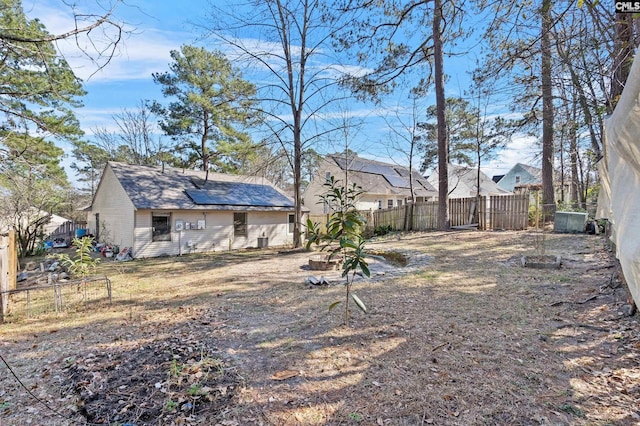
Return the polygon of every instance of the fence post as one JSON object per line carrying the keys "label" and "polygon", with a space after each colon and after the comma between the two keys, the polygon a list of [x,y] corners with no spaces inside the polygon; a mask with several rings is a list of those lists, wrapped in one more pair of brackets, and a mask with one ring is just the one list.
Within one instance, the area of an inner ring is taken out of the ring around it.
{"label": "fence post", "polygon": [[8,283],[10,273],[8,250],[8,236],[0,235],[0,321],[3,322],[5,317],[8,312],[8,302],[9,296],[7,292],[9,284]]}
{"label": "fence post", "polygon": [[56,283],[53,284],[54,298],[55,309],[57,313],[62,312],[63,307],[62,296],[62,292],[61,285],[56,282]]}
{"label": "fence post", "polygon": [[15,231],[14,229],[9,229],[7,234],[0,236],[0,322],[3,322],[9,310],[9,304],[10,300],[8,291],[17,289],[17,270],[18,266],[17,259],[17,253]]}
{"label": "fence post", "polygon": [[107,292],[110,305],[112,302],[112,291],[111,282],[109,278],[105,276],[106,285],[107,287]]}
{"label": "fence post", "polygon": [[9,290],[15,290],[17,287],[17,272],[18,268],[17,255],[17,247],[16,234],[14,229],[10,229],[9,232],[8,250],[9,256]]}

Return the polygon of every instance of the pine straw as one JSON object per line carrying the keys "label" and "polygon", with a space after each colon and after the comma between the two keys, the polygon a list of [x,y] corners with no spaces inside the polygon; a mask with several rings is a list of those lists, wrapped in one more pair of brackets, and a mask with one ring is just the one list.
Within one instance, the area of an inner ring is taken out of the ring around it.
{"label": "pine straw", "polygon": [[[226,371],[238,373],[226,386],[234,390],[229,399],[214,398],[215,407],[199,401],[199,409],[172,416],[165,410],[143,424],[166,424],[168,420],[184,424],[263,425],[497,425],[571,424],[576,425],[628,425],[640,423],[640,338],[637,317],[624,316],[623,309],[629,295],[612,276],[614,263],[604,238],[598,236],[549,234],[542,240],[528,232],[452,232],[395,235],[370,243],[371,251],[400,253],[408,259],[407,267],[398,267],[372,260],[373,279],[355,283],[354,290],[369,308],[368,316],[352,308],[351,327],[343,327],[343,305],[329,312],[327,306],[345,296],[337,274],[326,277],[335,283],[328,287],[305,286],[304,281],[311,273],[305,267],[309,254],[266,251],[156,259],[121,264],[109,273],[114,283],[115,305],[110,309],[3,325],[1,351],[29,387],[37,384],[42,397],[64,414],[82,421],[82,396],[68,389],[75,376],[89,389],[93,379],[64,364],[91,358],[91,372],[100,372],[99,379],[133,373],[106,367],[100,371],[97,361],[139,353],[141,349],[168,346],[196,354],[206,348]],[[25,409],[34,402],[5,374],[0,380],[0,407],[4,407],[3,424],[23,424],[28,418],[61,420],[43,407]],[[170,377],[165,356],[151,372],[135,371],[137,390],[129,380],[125,394],[134,399],[119,420],[126,420],[126,413],[151,404],[150,396],[162,377]],[[520,256],[539,252],[543,243],[546,254],[562,254],[564,265],[559,271],[522,268]],[[104,400],[117,404],[114,394],[119,388],[103,388]]]}

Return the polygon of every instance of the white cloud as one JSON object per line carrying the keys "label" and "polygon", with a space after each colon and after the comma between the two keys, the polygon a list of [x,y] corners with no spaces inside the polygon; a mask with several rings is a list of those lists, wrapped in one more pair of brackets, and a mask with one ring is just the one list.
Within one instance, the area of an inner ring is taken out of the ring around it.
{"label": "white cloud", "polygon": [[536,138],[529,136],[515,136],[507,148],[499,152],[496,159],[488,162],[486,166],[481,167],[482,171],[490,177],[497,175],[501,175],[505,174],[514,166],[519,163],[535,166],[539,166],[536,158],[539,153],[539,148],[536,143]]}
{"label": "white cloud", "polygon": [[[170,61],[170,50],[179,48],[181,44],[188,43],[193,39],[192,33],[170,31],[141,26],[137,27],[123,23],[125,32],[105,69],[100,69],[111,53],[109,49],[111,41],[117,36],[116,30],[105,25],[92,31],[89,38],[85,35],[56,42],[58,49],[69,63],[78,77],[89,83],[103,83],[115,81],[150,79],[152,73],[166,70]],[[40,19],[51,34],[64,34],[76,26],[71,7],[61,3],[34,1],[30,3],[25,1],[24,9],[27,16]],[[92,13],[105,12],[97,7]],[[130,8],[122,13],[133,11],[137,9]],[[130,21],[138,19],[134,15]],[[116,14],[120,11],[116,8]]]}
{"label": "white cloud", "polygon": [[82,108],[75,111],[76,116],[82,124],[82,128],[86,136],[88,137],[93,135],[96,128],[103,128],[109,131],[117,131],[118,129],[113,119],[113,116],[122,113],[122,109],[109,108],[101,109],[88,109]]}

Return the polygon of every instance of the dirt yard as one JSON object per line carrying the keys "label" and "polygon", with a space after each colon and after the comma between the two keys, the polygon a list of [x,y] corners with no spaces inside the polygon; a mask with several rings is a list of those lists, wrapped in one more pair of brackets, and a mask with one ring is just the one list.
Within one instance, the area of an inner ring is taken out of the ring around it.
{"label": "dirt yard", "polygon": [[[352,306],[350,327],[344,327],[344,303],[329,312],[328,306],[345,297],[338,273],[324,273],[330,286],[305,285],[308,276],[324,274],[307,270],[309,253],[268,250],[143,260],[124,263],[105,262],[100,268],[114,283],[114,304],[0,325],[0,425],[12,425],[266,425],[640,425],[640,327],[637,314],[629,317],[628,294],[616,276],[616,266],[603,236],[542,234],[527,232],[454,232],[393,235],[371,242],[368,247],[378,253],[391,252],[406,260],[405,266],[372,260],[372,279],[357,281],[353,290],[368,307],[368,315]],[[562,255],[561,269],[522,268],[521,255]]]}

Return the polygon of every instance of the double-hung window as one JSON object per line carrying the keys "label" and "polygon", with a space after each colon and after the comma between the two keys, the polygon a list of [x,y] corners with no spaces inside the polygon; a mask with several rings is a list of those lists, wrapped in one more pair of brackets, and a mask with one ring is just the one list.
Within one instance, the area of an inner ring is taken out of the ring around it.
{"label": "double-hung window", "polygon": [[234,237],[243,236],[247,236],[247,212],[241,212],[239,213],[234,213],[233,219],[234,229]]}
{"label": "double-hung window", "polygon": [[152,213],[152,242],[167,241],[171,241],[171,213]]}
{"label": "double-hung window", "polygon": [[295,215],[293,214],[289,214],[288,217],[288,232],[291,234],[295,233],[294,232],[295,219]]}

